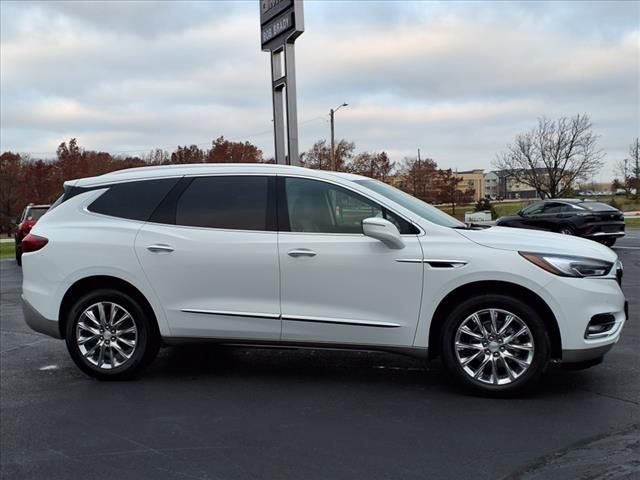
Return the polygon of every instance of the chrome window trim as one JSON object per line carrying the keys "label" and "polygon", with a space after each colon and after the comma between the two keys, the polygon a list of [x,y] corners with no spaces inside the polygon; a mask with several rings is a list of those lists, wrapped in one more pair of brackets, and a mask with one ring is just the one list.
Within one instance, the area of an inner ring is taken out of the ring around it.
{"label": "chrome window trim", "polygon": [[[328,179],[307,175],[297,175],[289,173],[285,174],[272,172],[261,173],[247,172],[220,172],[220,173],[169,175],[161,177],[148,177],[136,179],[124,180],[117,182],[111,181],[107,183],[90,185],[93,187],[103,186],[92,191],[96,192],[108,189],[111,185],[149,180],[172,178],[178,177],[183,178],[209,177],[228,176],[251,176],[270,177],[299,178],[323,182],[346,189],[355,194],[363,196],[375,204],[384,206],[387,209],[397,215],[417,229],[419,233],[415,234],[401,234],[402,237],[419,237],[427,235],[425,230],[414,221],[407,218],[404,214],[398,213],[397,209],[390,206],[361,192],[348,187],[341,183]],[[143,224],[164,225],[183,228],[191,228],[221,231],[255,233],[278,233],[312,235],[345,236],[351,236],[364,237],[364,234],[356,233],[303,232],[293,232],[278,230],[274,231],[270,230],[251,230],[229,229],[210,227],[203,227],[180,225],[148,221],[142,221],[112,216],[98,213],[88,210],[88,204],[83,204],[83,212],[102,217]],[[364,190],[367,187],[361,186]],[[95,200],[100,195],[96,195]],[[346,181],[350,183],[356,182]]]}

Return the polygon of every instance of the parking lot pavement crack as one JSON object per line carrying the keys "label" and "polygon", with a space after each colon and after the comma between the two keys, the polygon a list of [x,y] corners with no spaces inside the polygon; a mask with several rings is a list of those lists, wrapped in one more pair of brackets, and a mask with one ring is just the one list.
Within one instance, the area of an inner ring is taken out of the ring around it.
{"label": "parking lot pavement crack", "polygon": [[30,335],[43,338],[44,339],[49,338],[51,338],[47,336],[34,331],[24,331],[12,330],[0,329],[0,334],[7,334],[7,333],[11,334],[26,335]]}
{"label": "parking lot pavement crack", "polygon": [[48,340],[48,338],[41,338],[39,340],[25,344],[16,346],[5,350],[0,351],[0,355],[4,354],[28,347],[41,343]]}
{"label": "parking lot pavement crack", "polygon": [[575,443],[565,448],[544,456],[521,469],[506,476],[501,480],[558,480],[568,478],[579,480],[587,480],[609,478],[637,478],[640,474],[640,462],[637,457],[637,452],[640,447],[640,424],[635,424],[622,430],[601,434]]}
{"label": "parking lot pavement crack", "polygon": [[583,391],[589,393],[606,398],[624,402],[629,403],[636,406],[640,406],[640,401],[636,401],[607,394],[587,389],[581,388],[579,389]]}

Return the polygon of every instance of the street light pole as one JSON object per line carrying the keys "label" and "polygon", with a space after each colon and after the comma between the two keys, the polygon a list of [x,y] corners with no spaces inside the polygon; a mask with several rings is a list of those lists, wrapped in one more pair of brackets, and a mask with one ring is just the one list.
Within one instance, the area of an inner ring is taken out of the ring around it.
{"label": "street light pole", "polygon": [[335,146],[335,138],[334,117],[335,113],[342,107],[349,106],[346,102],[334,109],[330,109],[330,114],[331,136],[331,140],[330,171],[336,171]]}

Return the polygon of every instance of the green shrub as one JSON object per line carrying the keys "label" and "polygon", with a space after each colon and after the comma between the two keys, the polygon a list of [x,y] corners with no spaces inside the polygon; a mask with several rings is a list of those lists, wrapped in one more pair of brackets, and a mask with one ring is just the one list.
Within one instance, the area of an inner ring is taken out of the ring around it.
{"label": "green shrub", "polygon": [[492,219],[496,219],[498,216],[497,212],[495,208],[491,203],[490,198],[482,198],[476,203],[474,208],[474,212],[490,211]]}

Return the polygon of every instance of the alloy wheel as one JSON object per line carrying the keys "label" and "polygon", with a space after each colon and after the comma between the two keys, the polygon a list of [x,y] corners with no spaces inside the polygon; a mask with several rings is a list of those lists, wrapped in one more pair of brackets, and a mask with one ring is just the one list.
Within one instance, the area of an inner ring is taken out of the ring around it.
{"label": "alloy wheel", "polygon": [[92,365],[101,369],[109,370],[123,365],[129,361],[135,352],[138,340],[138,331],[136,323],[128,311],[120,305],[112,302],[98,302],[85,309],[80,316],[75,329],[76,343],[83,358]]}
{"label": "alloy wheel", "polygon": [[523,320],[515,314],[505,310],[490,308],[477,311],[468,316],[458,327],[455,336],[455,350],[456,358],[463,371],[471,378],[481,383],[498,386],[510,384],[526,373],[533,361],[535,350],[535,345],[532,332]]}

